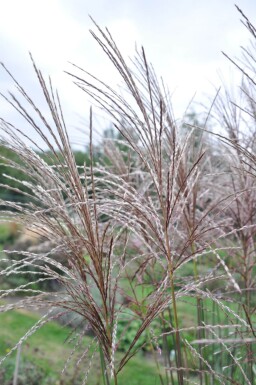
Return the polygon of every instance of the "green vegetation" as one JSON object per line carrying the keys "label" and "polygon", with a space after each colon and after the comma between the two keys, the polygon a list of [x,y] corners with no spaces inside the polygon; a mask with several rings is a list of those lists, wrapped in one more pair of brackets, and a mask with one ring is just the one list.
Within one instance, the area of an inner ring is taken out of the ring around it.
{"label": "green vegetation", "polygon": [[[0,185],[2,186],[0,189],[0,199],[5,200],[16,202],[20,202],[23,204],[27,203],[31,201],[31,197],[30,197],[25,194],[29,193],[30,194],[33,187],[33,179],[29,174],[25,172],[22,168],[24,165],[21,159],[15,151],[8,148],[0,144]],[[74,151],[74,155],[76,162],[77,166],[84,166],[84,164],[89,164],[89,159],[88,152]],[[48,165],[53,165],[54,161],[54,157],[52,151],[47,151],[43,152],[36,152]],[[59,162],[63,161],[62,157],[60,153],[58,153]],[[28,183],[32,181],[32,185],[30,187],[25,183]],[[0,230],[0,237],[1,237],[1,229]],[[0,239],[0,244],[2,240],[1,238]]]}
{"label": "green vegetation", "polygon": [[0,246],[13,243],[16,238],[17,238],[18,234],[19,228],[17,224],[13,222],[10,223],[0,224]]}
{"label": "green vegetation", "polygon": [[[83,337],[82,346],[76,351],[69,364],[67,370],[60,380],[60,374],[73,348],[66,340],[72,330],[53,322],[46,324],[42,327],[25,342],[23,343],[21,352],[22,362],[20,373],[21,379],[23,369],[29,373],[39,376],[43,375],[40,381],[40,385],[53,385],[57,384],[70,385],[81,384],[86,364],[86,358],[78,369],[75,364],[86,348],[92,341],[91,337]],[[0,356],[4,356],[31,327],[40,319],[38,315],[32,313],[24,310],[4,313],[0,315]],[[120,385],[141,385],[143,380],[148,385],[158,385],[159,382],[157,374],[151,359],[140,356],[134,361],[130,361],[125,369],[120,376]],[[5,382],[1,382],[1,385],[6,385],[13,375],[16,352],[13,352],[11,356],[7,358],[2,370],[2,375]],[[93,367],[89,376],[89,384],[103,384],[100,369],[98,364],[99,360],[98,354],[93,363]]]}

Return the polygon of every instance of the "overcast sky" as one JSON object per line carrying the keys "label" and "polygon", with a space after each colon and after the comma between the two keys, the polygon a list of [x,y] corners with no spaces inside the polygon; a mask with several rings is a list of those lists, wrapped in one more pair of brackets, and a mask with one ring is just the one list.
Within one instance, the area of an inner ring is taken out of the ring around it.
{"label": "overcast sky", "polygon": [[[72,135],[76,136],[73,127],[82,125],[82,117],[87,118],[89,105],[87,97],[73,85],[71,80],[62,70],[71,70],[69,60],[113,83],[118,82],[118,78],[89,32],[93,25],[88,15],[92,16],[100,26],[107,26],[124,54],[132,56],[135,44],[144,46],[148,57],[155,67],[157,74],[163,77],[173,95],[174,113],[179,116],[196,92],[196,100],[201,100],[201,94],[214,94],[213,86],[218,87],[220,83],[220,73],[228,84],[232,78],[230,64],[220,52],[224,51],[234,58],[240,55],[240,45],[247,45],[250,36],[240,21],[240,16],[231,0],[61,0],[0,0],[0,61],[4,62],[17,78],[41,105],[41,99],[35,77],[32,72],[28,52],[31,51],[37,64],[46,75],[50,75],[60,92],[64,110]],[[254,23],[256,17],[256,0],[238,0],[237,4]],[[1,115],[10,121],[17,123],[17,119],[5,102],[1,100]],[[0,74],[0,86],[2,93],[12,88],[11,81],[1,69]]]}

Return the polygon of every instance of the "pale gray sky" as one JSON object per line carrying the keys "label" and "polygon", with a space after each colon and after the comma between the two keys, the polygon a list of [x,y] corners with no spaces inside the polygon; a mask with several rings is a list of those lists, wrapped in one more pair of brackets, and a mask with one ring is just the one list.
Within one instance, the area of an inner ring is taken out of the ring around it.
{"label": "pale gray sky", "polygon": [[[46,75],[50,74],[60,93],[65,113],[72,133],[72,127],[81,124],[79,116],[87,118],[89,105],[86,95],[77,90],[70,79],[62,71],[71,69],[67,61],[73,62],[113,83],[119,82],[115,72],[88,31],[93,25],[88,16],[90,14],[100,26],[109,28],[123,53],[132,56],[135,44],[144,46],[149,60],[154,64],[157,74],[163,77],[173,95],[174,111],[176,115],[181,115],[193,95],[197,92],[196,100],[200,100],[202,94],[213,94],[213,84],[217,87],[220,83],[219,76],[220,71],[227,84],[229,82],[231,65],[220,52],[224,51],[233,57],[239,56],[241,45],[247,45],[249,34],[240,22],[240,16],[236,9],[232,0],[96,0],[0,0],[0,58],[30,92],[40,105],[41,99],[35,77],[32,73],[27,51],[31,51],[38,65]],[[238,0],[237,4],[253,22],[256,18],[256,0]],[[5,102],[1,100],[1,116],[11,121],[17,119]],[[0,74],[0,87],[2,92],[13,88],[10,81],[1,69]]]}

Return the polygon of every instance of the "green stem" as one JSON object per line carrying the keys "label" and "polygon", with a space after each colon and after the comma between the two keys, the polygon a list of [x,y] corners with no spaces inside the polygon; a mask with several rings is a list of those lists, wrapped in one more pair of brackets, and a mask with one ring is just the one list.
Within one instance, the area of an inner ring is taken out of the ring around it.
{"label": "green stem", "polygon": [[170,242],[168,234],[168,230],[166,227],[165,232],[165,236],[167,251],[168,264],[170,279],[170,283],[172,302],[173,306],[174,322],[175,332],[175,336],[177,351],[177,375],[178,377],[179,385],[183,385],[184,383],[183,378],[183,374],[182,370],[178,370],[183,367],[182,361],[181,346],[181,341],[179,329],[178,313],[177,308],[175,291],[174,282],[174,275],[172,258],[171,257]]}
{"label": "green stem", "polygon": [[[183,376],[183,371],[179,369],[183,367],[182,361],[181,346],[181,341],[179,329],[179,325],[177,308],[175,291],[174,282],[174,270],[173,261],[171,255],[170,241],[168,231],[168,223],[167,219],[169,214],[168,213],[167,207],[161,199],[161,205],[164,218],[165,228],[164,233],[165,231],[165,238],[166,248],[167,254],[168,268],[170,279],[170,283],[172,302],[173,306],[174,322],[175,332],[175,336],[177,351],[177,367],[178,385],[184,385]],[[162,182],[160,183],[161,189],[161,196],[163,196]]]}
{"label": "green stem", "polygon": [[[203,306],[203,299],[198,296],[196,297],[197,305],[197,322],[200,328],[199,328],[198,333],[198,339],[205,338],[205,333],[203,329],[200,329],[203,324],[204,319]],[[199,278],[198,269],[196,260],[193,260],[194,278],[196,282]],[[200,368],[200,385],[203,385],[203,377],[202,373],[205,368],[205,367],[204,363],[200,360],[199,364]],[[206,359],[204,351],[204,345],[199,344],[199,352],[200,356],[202,356],[204,360]],[[205,385],[208,385],[208,377],[206,372],[204,377],[205,381]],[[195,248],[194,243],[192,243],[191,248],[193,254],[195,254]]]}
{"label": "green stem", "polygon": [[174,286],[173,271],[172,269],[170,272],[170,277],[171,291],[173,307],[174,320],[175,334],[176,343],[177,351],[177,362],[178,370],[177,372],[178,377],[179,381],[179,385],[183,385],[184,384],[183,379],[183,371],[178,369],[184,367],[183,366],[182,363],[181,345],[181,341],[179,329],[178,315],[177,308],[175,292]]}
{"label": "green stem", "polygon": [[117,375],[114,371],[114,385],[118,385],[117,376]]}
{"label": "green stem", "polygon": [[101,347],[99,346],[100,357],[101,363],[102,376],[104,385],[110,385],[110,384],[107,372],[105,363],[104,354]]}

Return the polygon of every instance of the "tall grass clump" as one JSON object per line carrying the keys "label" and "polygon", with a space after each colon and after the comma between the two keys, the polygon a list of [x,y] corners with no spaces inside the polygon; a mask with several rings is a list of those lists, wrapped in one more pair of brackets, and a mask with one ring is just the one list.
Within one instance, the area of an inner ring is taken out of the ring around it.
{"label": "tall grass clump", "polygon": [[[159,384],[255,384],[255,364],[253,360],[255,305],[253,298],[255,278],[253,274],[255,262],[255,207],[254,174],[234,122],[228,119],[228,102],[216,100],[217,112],[224,120],[228,136],[222,136],[223,148],[209,135],[207,126],[210,113],[200,127],[174,119],[167,89],[158,79],[142,48],[136,55],[131,65],[125,61],[108,30],[103,30],[94,22],[96,32],[90,32],[116,68],[126,88],[120,92],[75,65],[68,74],[77,86],[108,114],[118,134],[115,138],[105,138],[103,145],[103,155],[96,163],[93,142],[94,128],[93,113],[90,109],[89,141],[89,161],[79,168],[76,164],[58,94],[53,88],[51,80],[47,82],[32,59],[33,67],[50,113],[44,115],[24,89],[3,65],[15,84],[22,101],[13,92],[4,97],[40,137],[44,144],[41,149],[31,135],[29,139],[20,127],[15,127],[5,120],[1,121],[1,144],[17,155],[21,162],[0,158],[21,171],[18,192],[29,197],[29,203],[1,201],[1,222],[15,221],[52,242],[54,248],[47,253],[41,252],[4,250],[1,263],[3,277],[30,273],[34,280],[11,289],[1,289],[1,299],[20,294],[18,303],[1,305],[1,311],[8,311],[14,308],[49,307],[48,311],[0,361],[5,360],[21,343],[47,322],[62,318],[70,313],[79,318],[79,326],[68,339],[74,346],[73,352],[78,351],[85,333],[91,335],[91,344],[82,350],[77,362],[85,370],[83,383],[87,383],[89,372],[96,360],[100,359],[104,384],[118,384],[119,375],[139,350],[148,350],[154,358]],[[34,285],[48,280],[57,280],[61,288],[57,292],[35,289]],[[43,155],[47,146],[49,163],[45,161]],[[132,328],[132,336],[127,341],[127,333]],[[18,252],[21,258],[14,258]]]}

